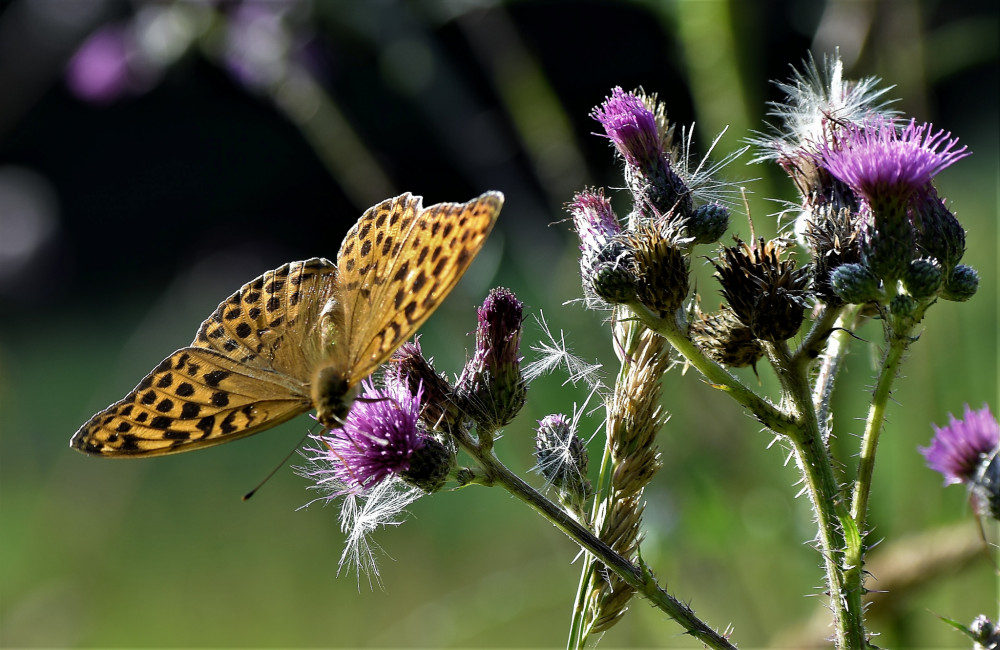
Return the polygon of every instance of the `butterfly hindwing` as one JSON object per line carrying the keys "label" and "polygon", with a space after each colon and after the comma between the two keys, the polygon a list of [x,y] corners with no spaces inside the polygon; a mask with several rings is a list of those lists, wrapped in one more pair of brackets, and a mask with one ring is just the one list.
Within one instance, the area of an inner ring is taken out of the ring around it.
{"label": "butterfly hindwing", "polygon": [[443,203],[423,208],[421,198],[405,194],[371,208],[346,237],[338,261],[345,315],[344,337],[347,343],[351,382],[360,381],[388,358],[397,347],[410,337],[441,303],[465,272],[492,229],[503,203],[503,196],[497,192],[488,192],[467,203]]}
{"label": "butterfly hindwing", "polygon": [[72,438],[71,446],[88,454],[104,456],[153,456],[209,446],[246,436],[276,425],[308,410],[312,406],[308,393],[279,373],[250,367],[211,349],[189,347],[176,351],[157,366],[122,400],[92,417]]}

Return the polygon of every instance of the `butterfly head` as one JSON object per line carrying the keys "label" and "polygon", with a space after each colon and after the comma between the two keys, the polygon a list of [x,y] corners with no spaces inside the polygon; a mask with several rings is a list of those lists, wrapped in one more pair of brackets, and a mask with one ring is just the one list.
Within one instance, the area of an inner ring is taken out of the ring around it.
{"label": "butterfly head", "polygon": [[351,383],[345,370],[336,366],[324,366],[317,371],[311,384],[312,400],[317,412],[317,420],[324,426],[328,428],[338,428],[342,426],[358,393],[359,387],[357,383]]}

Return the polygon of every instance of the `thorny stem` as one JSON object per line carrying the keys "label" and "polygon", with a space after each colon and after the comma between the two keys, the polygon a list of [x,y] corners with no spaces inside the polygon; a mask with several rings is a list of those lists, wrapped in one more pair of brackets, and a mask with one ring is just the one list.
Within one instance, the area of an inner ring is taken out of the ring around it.
{"label": "thorny stem", "polygon": [[[666,318],[658,318],[641,308],[633,308],[633,312],[648,326],[664,336],[679,353],[717,387],[726,391],[738,402],[749,409],[761,423],[776,433],[786,436],[794,448],[796,459],[803,473],[809,496],[816,513],[821,550],[824,560],[836,628],[837,648],[865,648],[861,593],[846,582],[840,561],[848,539],[856,539],[854,522],[843,503],[834,472],[820,429],[807,378],[808,360],[800,362],[792,357],[786,345],[770,346],[775,369],[797,413],[786,413],[752,391],[718,364],[704,355],[681,330],[677,323]],[[823,334],[815,326],[807,339]],[[821,321],[830,320],[830,314],[825,314]]]}
{"label": "thorny stem", "polygon": [[[852,538],[848,537],[845,549],[845,561],[847,588],[860,596],[864,589],[864,553],[866,549],[864,538],[871,486],[877,448],[885,417],[885,413],[892,386],[897,376],[903,357],[911,342],[912,326],[896,324],[886,326],[888,346],[884,355],[874,391],[862,441],[859,462],[850,509],[850,517],[858,534]],[[910,322],[915,323],[919,321],[918,317]]]}
{"label": "thorny stem", "polygon": [[844,548],[849,546],[855,529],[843,501],[812,401],[805,365],[794,362],[786,343],[768,344],[773,366],[791,403],[797,407],[797,424],[787,434],[806,484],[807,491],[816,515],[820,545],[825,567],[834,620],[837,648],[866,648],[861,593],[846,580],[846,574],[854,567],[844,556]]}
{"label": "thorny stem", "polygon": [[612,570],[634,589],[683,627],[692,636],[711,648],[735,650],[736,646],[698,618],[690,608],[661,588],[648,570],[644,567],[634,565],[616,552],[558,506],[533,488],[502,464],[492,451],[481,451],[466,434],[455,436],[464,450],[476,459],[485,475],[475,482],[484,485],[499,485],[537,511],[578,544]]}

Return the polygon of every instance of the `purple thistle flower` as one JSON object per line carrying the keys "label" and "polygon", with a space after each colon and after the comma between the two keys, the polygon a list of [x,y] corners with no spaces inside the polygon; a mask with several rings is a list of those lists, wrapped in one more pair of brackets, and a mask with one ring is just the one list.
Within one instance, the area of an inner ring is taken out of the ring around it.
{"label": "purple thistle flower", "polygon": [[629,165],[641,169],[645,169],[658,164],[662,155],[661,143],[654,114],[636,94],[624,92],[621,87],[615,87],[610,97],[599,107],[593,109],[590,116],[600,123],[608,136]]}
{"label": "purple thistle flower", "polygon": [[595,257],[602,251],[609,241],[621,232],[621,228],[610,202],[605,196],[602,189],[595,190],[587,190],[577,193],[568,207],[573,217],[574,226],[581,241],[581,249],[586,257]]}
{"label": "purple thistle flower", "polygon": [[409,470],[413,456],[427,444],[428,438],[418,430],[417,425],[423,393],[422,387],[412,396],[406,387],[398,382],[380,392],[369,378],[362,383],[363,392],[356,400],[346,419],[344,426],[314,437],[320,448],[311,450],[317,465],[325,464],[333,469],[311,473],[311,479],[320,480],[328,477],[331,471],[336,479],[346,487],[330,496],[364,492],[383,481],[391,474],[401,474]]}
{"label": "purple thistle flower", "polygon": [[944,476],[946,485],[958,483],[967,483],[974,479],[978,470],[984,459],[1000,445],[1000,426],[987,405],[977,412],[965,404],[965,418],[960,420],[949,414],[949,424],[944,427],[933,426],[935,433],[930,445],[918,450],[925,456],[928,466]]}
{"label": "purple thistle flower", "polygon": [[478,312],[478,325],[476,333],[476,349],[472,359],[467,362],[459,379],[456,390],[464,403],[464,410],[484,429],[494,430],[509,423],[525,404],[526,386],[520,367],[519,346],[521,335],[523,305],[510,290],[503,288],[492,289]]}
{"label": "purple thistle flower", "polygon": [[933,133],[933,125],[926,123],[917,125],[914,119],[900,132],[896,130],[894,120],[879,115],[866,121],[863,125],[849,124],[844,126],[844,131],[830,142],[820,145],[816,158],[817,162],[839,180],[845,183],[872,206],[882,205],[886,202],[906,207],[920,193],[930,191],[929,185],[935,175],[957,161],[971,154],[965,146],[955,149],[959,139],[942,130]]}

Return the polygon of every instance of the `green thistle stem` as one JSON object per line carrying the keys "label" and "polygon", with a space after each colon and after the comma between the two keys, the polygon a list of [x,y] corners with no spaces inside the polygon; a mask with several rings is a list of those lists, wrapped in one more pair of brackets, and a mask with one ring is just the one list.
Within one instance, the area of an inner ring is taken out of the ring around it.
{"label": "green thistle stem", "polygon": [[684,628],[686,632],[710,648],[732,650],[736,648],[728,640],[698,618],[690,608],[661,588],[645,567],[634,565],[616,552],[573,518],[556,504],[545,497],[508,469],[491,451],[483,452],[473,443],[468,435],[459,434],[455,437],[464,450],[476,459],[484,473],[476,483],[489,486],[496,485],[503,487],[547,519],[574,541],[613,571],[632,587]]}
{"label": "green thistle stem", "polygon": [[760,396],[720,365],[705,355],[688,337],[675,321],[667,318],[659,318],[640,305],[630,305],[633,314],[648,327],[665,338],[678,353],[693,366],[715,387],[728,393],[740,404],[749,409],[760,422],[773,431],[782,433],[795,424],[790,417],[766,399]]}
{"label": "green thistle stem", "polygon": [[848,581],[847,573],[855,567],[846,559],[844,549],[851,546],[856,528],[844,503],[813,405],[805,364],[795,362],[785,343],[768,344],[771,361],[787,396],[798,409],[797,424],[786,433],[805,481],[808,494],[816,515],[820,545],[826,573],[836,633],[836,648],[866,648],[861,592]]}
{"label": "green thistle stem", "polygon": [[[761,423],[776,433],[784,435],[790,440],[806,483],[808,493],[817,516],[820,543],[835,620],[837,648],[865,648],[860,591],[851,591],[851,585],[847,583],[840,562],[846,545],[845,538],[856,539],[854,522],[844,504],[814,409],[807,374],[809,360],[805,354],[792,357],[786,345],[770,346],[772,362],[786,392],[799,413],[788,414],[755,393],[718,364],[703,354],[672,320],[656,317],[640,307],[633,307],[633,313],[648,326],[664,336],[677,351],[715,386],[729,393],[738,402],[749,409]],[[811,336],[820,336],[819,330],[815,327]]]}
{"label": "green thistle stem", "polygon": [[861,447],[859,463],[851,502],[850,515],[855,534],[847,536],[844,555],[845,577],[848,594],[859,599],[864,592],[864,562],[866,521],[877,447],[885,419],[885,413],[892,386],[896,378],[905,353],[913,339],[910,335],[914,324],[920,320],[926,304],[913,319],[903,324],[894,319],[887,329],[888,347],[884,355],[874,391]]}

